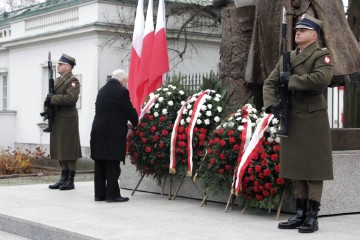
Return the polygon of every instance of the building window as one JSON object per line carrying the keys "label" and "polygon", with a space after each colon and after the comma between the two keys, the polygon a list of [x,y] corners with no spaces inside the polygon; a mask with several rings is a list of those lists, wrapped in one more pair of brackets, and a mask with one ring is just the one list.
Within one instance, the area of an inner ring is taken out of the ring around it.
{"label": "building window", "polygon": [[0,110],[5,111],[7,110],[8,104],[8,86],[7,73],[0,73]]}

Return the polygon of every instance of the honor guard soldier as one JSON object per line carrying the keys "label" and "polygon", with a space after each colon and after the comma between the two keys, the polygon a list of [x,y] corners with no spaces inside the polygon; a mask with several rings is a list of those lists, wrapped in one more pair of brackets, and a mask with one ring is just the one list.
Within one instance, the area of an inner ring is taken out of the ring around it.
{"label": "honor guard soldier", "polygon": [[48,186],[51,189],[70,190],[75,188],[74,183],[74,179],[76,171],[76,165],[77,159],[82,157],[81,152],[79,132],[79,120],[76,105],[80,91],[80,85],[78,79],[73,75],[72,70],[76,64],[75,58],[72,57],[66,54],[62,54],[61,58],[58,60],[57,71],[60,76],[55,80],[54,93],[47,96],[54,107],[55,114],[52,129],[50,136],[50,151],[51,159],[59,161],[62,169],[60,180],[56,183]]}
{"label": "honor guard soldier", "polygon": [[[296,214],[287,221],[278,223],[278,229],[297,229],[301,233],[311,233],[318,230],[318,216],[323,188],[323,180],[333,180],[332,150],[329,121],[327,111],[327,103],[323,94],[327,88],[333,76],[332,58],[328,49],[320,47],[317,41],[321,31],[322,21],[305,14],[295,26],[295,41],[298,46],[290,55],[291,73],[286,80],[289,93],[290,105],[288,129],[289,138],[281,138],[280,167],[280,177],[292,180],[294,193],[296,200]],[[264,106],[267,113],[273,113],[276,117],[280,111],[274,106],[277,101],[277,88],[280,84],[280,77],[282,62],[282,57],[279,62],[264,83],[263,92]]]}

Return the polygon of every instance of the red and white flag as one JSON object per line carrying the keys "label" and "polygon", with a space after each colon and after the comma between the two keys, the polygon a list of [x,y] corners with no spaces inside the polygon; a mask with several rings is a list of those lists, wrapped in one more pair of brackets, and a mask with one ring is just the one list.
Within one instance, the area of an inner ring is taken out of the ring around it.
{"label": "red and white flag", "polygon": [[142,44],[142,48],[140,65],[138,77],[138,84],[136,92],[139,99],[139,105],[141,106],[144,102],[149,93],[147,89],[148,89],[148,84],[150,75],[152,56],[153,49],[154,43],[154,34],[153,11],[153,0],[149,0],[148,5],[145,23],[144,35]]}
{"label": "red and white flag", "polygon": [[140,112],[140,102],[136,92],[138,85],[138,77],[140,65],[142,46],[144,31],[144,19],[143,4],[143,0],[139,0],[137,7],[134,27],[132,47],[131,52],[129,72],[128,83],[128,87],[131,101],[135,109],[136,109],[139,115]]}
{"label": "red and white flag", "polygon": [[167,46],[166,36],[165,19],[165,0],[159,0],[159,4],[158,8],[155,34],[154,45],[152,55],[151,69],[149,82],[148,87],[148,92],[150,93],[154,91],[162,85],[162,83],[166,76],[166,74],[169,70],[169,64]]}

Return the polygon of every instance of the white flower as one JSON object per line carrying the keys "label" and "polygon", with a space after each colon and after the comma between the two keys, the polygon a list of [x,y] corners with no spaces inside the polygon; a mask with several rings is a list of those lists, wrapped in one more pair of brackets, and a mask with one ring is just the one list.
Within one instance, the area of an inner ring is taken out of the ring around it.
{"label": "white flower", "polygon": [[278,119],[274,117],[275,118],[273,118],[271,123],[274,125],[276,125],[280,122],[279,121]]}
{"label": "white flower", "polygon": [[216,97],[212,98],[215,99],[213,100],[219,102],[220,100],[220,98]]}
{"label": "white flower", "polygon": [[159,108],[159,103],[156,103],[154,107],[157,108]]}
{"label": "white flower", "polygon": [[161,90],[165,91],[168,91],[168,88],[164,88]]}
{"label": "white flower", "polygon": [[215,122],[219,122],[221,120],[220,117],[216,116],[214,119]]}
{"label": "white flower", "polygon": [[243,123],[247,122],[247,120],[248,119],[244,118],[240,121]]}
{"label": "white flower", "polygon": [[234,127],[234,123],[232,122],[230,122],[229,125],[230,128]]}
{"label": "white flower", "polygon": [[185,107],[188,109],[192,109],[192,105],[190,104],[189,104]]}
{"label": "white flower", "polygon": [[206,100],[211,100],[213,98],[211,96],[207,95],[204,96]]}
{"label": "white flower", "polygon": [[173,106],[174,105],[173,101],[169,101],[168,104],[169,106]]}
{"label": "white flower", "polygon": [[154,112],[154,117],[158,117],[159,115],[159,113],[158,112]]}
{"label": "white flower", "polygon": [[208,125],[210,124],[210,120],[209,119],[205,119],[204,122],[207,126]]}
{"label": "white flower", "polygon": [[267,141],[271,143],[272,142],[274,141],[274,138],[270,137],[268,137]]}
{"label": "white flower", "polygon": [[218,106],[217,109],[218,112],[222,112],[222,107]]}
{"label": "white flower", "polygon": [[204,105],[201,106],[201,111],[204,111],[208,108]]}
{"label": "white flower", "polygon": [[164,98],[163,97],[159,97],[158,101],[161,103],[162,101],[163,103]]}
{"label": "white flower", "polygon": [[236,117],[236,121],[238,121],[242,120],[242,117],[238,117],[237,119]]}
{"label": "white flower", "polygon": [[208,104],[207,107],[208,109],[212,109],[212,104]]}
{"label": "white flower", "polygon": [[185,94],[183,90],[180,90],[179,93],[180,95],[184,95]]}
{"label": "white flower", "polygon": [[196,122],[199,126],[202,122],[202,120],[201,119],[197,119],[197,122]]}
{"label": "white flower", "polygon": [[244,126],[240,125],[237,129],[239,131],[240,131],[244,130]]}
{"label": "white flower", "polygon": [[227,121],[232,121],[233,119],[233,117],[231,117],[227,119],[229,120]]}
{"label": "white flower", "polygon": [[222,126],[224,127],[222,128],[225,128],[229,125],[226,123],[225,122]]}
{"label": "white flower", "polygon": [[187,110],[188,109],[184,108],[182,114],[187,114]]}
{"label": "white flower", "polygon": [[187,117],[186,120],[187,123],[189,123],[191,118],[189,117]]}
{"label": "white flower", "polygon": [[252,124],[252,127],[256,126],[256,123],[252,122],[251,126]]}
{"label": "white flower", "polygon": [[163,109],[162,112],[165,116],[167,113],[167,109]]}
{"label": "white flower", "polygon": [[150,93],[149,97],[151,98],[155,96],[156,95],[152,92],[153,93]]}
{"label": "white flower", "polygon": [[174,91],[176,88],[176,86],[170,85],[168,86],[171,87]]}
{"label": "white flower", "polygon": [[192,96],[190,102],[195,102],[197,99],[195,96]]}
{"label": "white flower", "polygon": [[167,92],[166,95],[170,96],[172,93],[171,92]]}
{"label": "white flower", "polygon": [[270,128],[270,133],[272,133],[272,134],[276,132],[277,131],[275,127],[273,126],[271,127]]}
{"label": "white flower", "polygon": [[185,123],[184,119],[182,119],[181,118],[180,125],[184,125]]}
{"label": "white flower", "polygon": [[190,110],[189,113],[190,117],[192,114],[193,110]]}
{"label": "white flower", "polygon": [[183,106],[186,102],[185,101],[181,101],[181,106]]}
{"label": "white flower", "polygon": [[210,111],[206,111],[206,116],[212,116],[212,112]]}
{"label": "white flower", "polygon": [[275,141],[277,142],[275,143],[280,143],[280,137],[276,137]]}
{"label": "white flower", "polygon": [[[221,98],[221,95],[219,94],[214,95],[219,98]],[[215,92],[215,91],[214,90],[214,92]]]}

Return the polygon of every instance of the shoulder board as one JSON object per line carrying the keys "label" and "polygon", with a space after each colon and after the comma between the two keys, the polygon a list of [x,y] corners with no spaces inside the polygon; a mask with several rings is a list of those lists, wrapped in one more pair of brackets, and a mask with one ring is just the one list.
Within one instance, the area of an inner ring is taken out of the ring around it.
{"label": "shoulder board", "polygon": [[325,47],[320,49],[323,51],[328,49]]}

